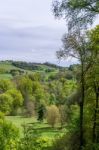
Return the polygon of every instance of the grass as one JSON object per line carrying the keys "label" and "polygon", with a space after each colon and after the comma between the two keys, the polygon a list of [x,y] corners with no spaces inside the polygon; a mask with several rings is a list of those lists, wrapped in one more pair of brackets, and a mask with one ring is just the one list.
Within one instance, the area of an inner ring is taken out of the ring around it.
{"label": "grass", "polygon": [[0,79],[12,79],[12,75],[10,74],[0,74]]}
{"label": "grass", "polygon": [[[41,70],[36,69],[38,70],[28,70],[22,69],[11,64],[13,63],[6,61],[2,62],[1,60],[0,65],[0,70],[2,71],[3,70],[5,72],[10,72],[12,70],[21,70],[25,72],[25,73],[32,74],[37,72],[41,73],[45,73],[46,77],[47,80],[48,78],[51,74],[56,74],[59,70],[55,68],[54,69],[51,67],[44,65],[39,65],[41,68]],[[2,73],[1,71],[0,75],[0,79],[12,79],[13,78],[11,74],[9,73],[10,74],[6,73]],[[49,72],[44,71],[47,69],[53,69],[53,71]]]}
{"label": "grass", "polygon": [[0,62],[0,69],[6,69],[4,70],[8,71],[12,69],[19,69],[19,68],[14,66],[10,63],[6,62]]}
{"label": "grass", "polygon": [[40,134],[42,136],[46,136],[50,138],[54,138],[64,133],[64,129],[60,129],[60,125],[59,127],[57,124],[55,128],[53,128],[49,125],[48,125],[46,121],[42,122],[39,122],[35,119],[37,118],[27,118],[19,116],[7,116],[6,119],[11,122],[17,127],[19,128],[20,134],[22,137],[23,133],[23,129],[22,125],[23,125],[27,124],[32,126],[34,131],[36,131],[36,133]]}

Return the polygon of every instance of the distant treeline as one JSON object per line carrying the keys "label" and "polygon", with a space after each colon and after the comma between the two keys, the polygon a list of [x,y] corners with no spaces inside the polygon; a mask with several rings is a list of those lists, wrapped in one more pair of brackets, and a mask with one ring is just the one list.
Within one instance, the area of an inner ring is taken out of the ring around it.
{"label": "distant treeline", "polygon": [[46,66],[55,68],[59,69],[64,68],[64,67],[56,65],[57,64],[48,63],[50,62],[46,62],[44,63],[43,64],[43,65],[47,65]]}
{"label": "distant treeline", "polygon": [[22,69],[29,70],[42,70],[42,67],[38,64],[34,63],[30,63],[29,61],[29,63],[27,62],[15,61],[16,62],[12,62],[12,66],[13,65]]}
{"label": "distant treeline", "polygon": [[13,65],[22,69],[36,70],[42,70],[42,68],[43,70],[42,65],[45,65],[52,68],[59,69],[63,68],[63,67],[55,65],[56,64],[52,64],[48,62],[44,63],[33,63],[35,62],[31,63],[33,62],[28,62],[16,61],[12,61],[12,65]]}

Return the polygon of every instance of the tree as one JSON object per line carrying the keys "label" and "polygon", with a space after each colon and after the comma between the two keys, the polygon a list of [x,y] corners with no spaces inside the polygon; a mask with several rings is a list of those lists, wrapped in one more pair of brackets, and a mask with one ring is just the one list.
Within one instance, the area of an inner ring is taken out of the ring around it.
{"label": "tree", "polygon": [[87,62],[89,61],[87,59],[90,53],[89,49],[88,48],[88,44],[89,44],[86,39],[85,35],[81,34],[79,30],[78,32],[70,33],[71,34],[66,34],[63,38],[63,48],[59,51],[57,53],[58,58],[60,58],[65,57],[65,58],[69,56],[69,57],[73,57],[79,60],[81,66],[80,71],[80,83],[81,99],[79,100],[80,112],[80,149],[82,150],[84,144],[83,129],[83,122],[84,118],[83,120],[84,109],[85,93],[85,75],[87,71],[86,67],[87,68],[91,67],[90,66],[91,61]]}
{"label": "tree", "polygon": [[6,114],[10,113],[11,111],[12,104],[13,100],[11,96],[8,94],[1,94],[0,97],[0,111]]}
{"label": "tree", "polygon": [[4,93],[5,92],[13,87],[13,85],[10,80],[9,80],[4,79],[0,80],[0,93]]}
{"label": "tree", "polygon": [[21,92],[15,89],[10,89],[12,90],[8,90],[7,93],[8,94],[12,97],[13,100],[12,105],[12,114],[15,115],[17,111],[18,107],[22,106],[23,102],[23,98]]}
{"label": "tree", "polygon": [[90,88],[89,86],[88,90],[89,88],[93,89],[93,90],[95,94],[95,105],[94,110],[93,125],[93,142],[95,143],[99,143],[99,138],[98,127],[99,129],[98,124],[99,119],[98,121],[99,110],[98,112],[99,106],[99,25],[95,27],[95,28],[88,32],[90,43],[90,49],[92,52],[92,57],[91,57],[93,64],[90,70],[89,69],[88,78]]}
{"label": "tree", "polygon": [[[92,64],[91,59],[93,57],[90,57],[89,62],[86,62],[86,59],[87,60],[85,56],[89,55],[90,53],[85,41],[84,42],[84,37],[83,39],[79,33],[76,37],[75,32],[75,31],[80,30],[82,34],[82,30],[83,28],[88,26],[90,24],[88,23],[93,23],[93,19],[98,15],[99,15],[99,1],[97,0],[62,0],[60,1],[56,0],[53,4],[53,11],[55,16],[59,18],[60,17],[65,17],[65,21],[66,19],[68,23],[68,30],[70,30],[71,35],[67,34],[64,39],[63,41],[64,45],[64,50],[58,52],[58,56],[62,56],[60,57],[67,56],[67,55],[70,56],[77,58],[77,53],[78,53],[80,57],[81,69],[81,91],[82,95],[80,103],[80,150],[82,150],[84,144],[83,133],[83,113],[85,97],[85,72],[87,72]],[[87,67],[86,66],[85,68],[86,64],[88,64]],[[99,51],[99,46],[98,49]],[[83,31],[84,33],[84,30]],[[99,44],[99,41],[98,42]]]}
{"label": "tree", "polygon": [[47,96],[47,91],[45,92],[44,86],[39,82],[38,81],[34,81],[32,85],[32,89],[33,95],[35,98],[35,104],[37,111],[42,104],[43,104],[43,105],[47,103],[48,96],[47,98],[46,94]]}
{"label": "tree", "polygon": [[56,81],[56,80],[49,83],[49,89],[48,89],[50,93],[50,103],[58,105],[62,105],[66,102],[67,98],[72,91],[73,90],[71,85],[70,82],[69,82],[64,78],[60,78],[60,79]]}
{"label": "tree", "polygon": [[92,129],[92,142],[95,143],[99,143],[99,131],[98,133],[99,127],[99,123],[98,125],[99,119],[99,68],[98,64],[93,63],[95,64],[94,65],[90,70],[88,73],[87,78],[87,84],[88,88],[87,90],[90,94],[91,92],[91,97],[89,98],[93,101],[89,103],[93,109],[93,113],[92,115],[90,114],[91,115],[93,119],[92,120],[93,125],[91,126],[93,126]]}
{"label": "tree", "polygon": [[45,113],[45,106],[42,104],[41,104],[38,109],[38,119],[39,121],[43,121]]}
{"label": "tree", "polygon": [[61,126],[62,128],[65,123],[66,123],[67,119],[67,111],[66,113],[67,109],[66,111],[66,106],[62,105],[59,106],[60,119]]}
{"label": "tree", "polygon": [[53,127],[54,127],[58,120],[60,116],[58,107],[54,105],[52,105],[48,107],[47,110],[47,118],[48,124],[49,124]]}
{"label": "tree", "polygon": [[29,78],[33,81],[40,81],[41,79],[41,74],[37,72],[38,73],[29,74]]}
{"label": "tree", "polygon": [[29,100],[27,104],[26,116],[31,117],[35,116],[35,98],[33,96],[32,99]]}
{"label": "tree", "polygon": [[32,80],[27,77],[29,76],[22,76],[18,81],[17,86],[18,88],[21,92],[24,99],[24,105],[26,108],[27,105],[27,101],[28,103],[29,98],[32,94]]}
{"label": "tree", "polygon": [[64,17],[65,19],[68,23],[69,30],[70,29],[77,28],[78,26],[81,27],[86,27],[87,25],[92,23],[94,18],[98,15],[99,15],[99,0],[64,0],[58,1],[60,0],[54,0],[53,5],[53,10],[55,17]]}

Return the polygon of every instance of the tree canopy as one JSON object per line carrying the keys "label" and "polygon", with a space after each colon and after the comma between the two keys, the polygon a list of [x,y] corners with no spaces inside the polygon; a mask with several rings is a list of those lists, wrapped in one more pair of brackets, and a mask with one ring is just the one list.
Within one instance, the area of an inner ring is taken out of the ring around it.
{"label": "tree canopy", "polygon": [[93,19],[97,16],[99,15],[99,0],[64,0],[58,1],[60,0],[54,0],[53,5],[53,10],[55,17],[63,17],[67,20],[69,29],[73,28],[74,27],[78,28],[77,27],[77,26],[81,27],[85,27],[89,24],[92,24],[93,23]]}

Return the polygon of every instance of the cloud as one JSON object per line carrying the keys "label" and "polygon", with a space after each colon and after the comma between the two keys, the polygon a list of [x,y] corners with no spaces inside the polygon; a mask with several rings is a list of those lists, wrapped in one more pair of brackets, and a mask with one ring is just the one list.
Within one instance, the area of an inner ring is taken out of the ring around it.
{"label": "cloud", "polygon": [[[10,58],[9,59],[13,57],[17,59],[20,58],[24,58],[29,61],[29,60],[33,60],[34,57],[35,59],[35,61],[45,61],[50,60],[50,61],[54,59],[55,57],[55,51],[58,50],[59,46],[61,42],[60,38],[62,34],[61,31],[59,31],[52,29],[48,27],[45,27],[23,28],[14,29],[10,28],[6,28],[2,27],[4,28],[0,28],[0,52],[1,54],[0,59],[4,58],[4,56],[6,60],[6,58]],[[24,57],[25,56],[27,57]]]}
{"label": "cloud", "polygon": [[[56,57],[56,52],[61,46],[61,38],[63,34],[66,30],[65,23],[63,20],[55,20],[51,10],[51,6],[52,2],[51,0],[42,0],[44,1],[38,0],[35,1],[31,0],[0,0],[0,59],[7,59],[20,60],[38,62],[43,62],[48,61],[53,63],[57,63],[59,62]],[[72,62],[68,61],[66,63],[67,65],[71,63]],[[61,64],[65,64],[63,60]]]}
{"label": "cloud", "polygon": [[[59,64],[59,61],[57,60],[56,56],[56,52],[61,46],[61,39],[62,35],[64,32],[64,30],[55,28],[57,29],[55,29],[50,27],[38,26],[40,27],[16,28],[15,29],[9,28],[4,28],[6,27],[0,28],[0,59],[8,59],[19,60],[37,62],[43,62],[50,61],[48,62]],[[61,64],[65,65],[64,61],[63,60],[60,64],[63,65]],[[67,62],[68,64],[68,61]]]}

